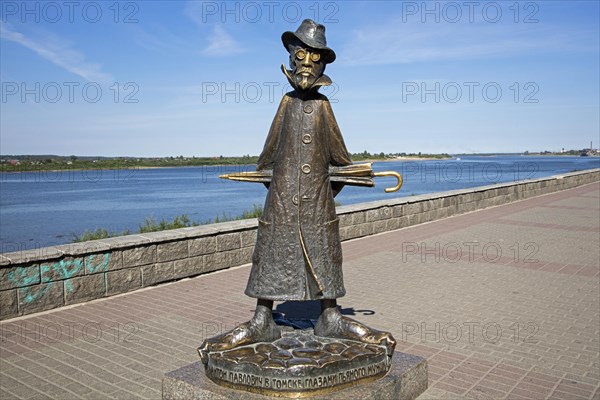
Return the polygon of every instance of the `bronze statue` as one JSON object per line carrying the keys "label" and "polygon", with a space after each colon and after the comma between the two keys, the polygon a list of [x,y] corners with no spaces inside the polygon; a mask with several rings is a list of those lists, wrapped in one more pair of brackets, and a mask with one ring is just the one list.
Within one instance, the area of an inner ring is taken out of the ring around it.
{"label": "bronze statue", "polygon": [[[372,186],[373,171],[366,164],[367,178],[361,178],[351,160],[327,97],[318,92],[319,87],[332,84],[325,72],[326,65],[336,60],[335,52],[326,45],[325,27],[307,18],[295,32],[284,32],[282,41],[290,56],[290,71],[282,65],[283,71],[294,90],[284,95],[272,124],[257,166],[257,172],[237,179],[264,182],[268,190],[263,216],[259,220],[257,241],[252,260],[252,268],[245,294],[258,299],[255,314],[251,320],[224,334],[206,340],[199,349],[201,356],[213,351],[220,351],[256,342],[269,342],[279,338],[281,333],[272,316],[273,301],[321,300],[321,313],[314,329],[315,336],[347,339],[383,345],[392,353],[396,342],[390,333],[375,330],[342,315],[337,306],[337,299],[345,295],[342,270],[342,253],[334,199],[346,183]],[[351,171],[348,175],[356,179],[330,179],[330,171]],[[263,177],[254,180],[248,176]],[[224,176],[233,180],[237,177]]]}

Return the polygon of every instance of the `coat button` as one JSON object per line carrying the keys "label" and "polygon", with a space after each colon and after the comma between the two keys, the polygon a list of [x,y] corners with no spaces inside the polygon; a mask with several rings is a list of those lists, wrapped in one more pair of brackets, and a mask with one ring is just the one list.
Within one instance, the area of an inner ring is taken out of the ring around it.
{"label": "coat button", "polygon": [[303,173],[308,174],[311,172],[311,166],[309,164],[306,164],[302,165],[301,169]]}
{"label": "coat button", "polygon": [[307,134],[303,134],[302,138],[302,142],[305,144],[308,144],[312,142],[312,136],[310,134],[306,133]]}
{"label": "coat button", "polygon": [[292,203],[295,205],[298,205],[298,195],[294,195],[292,199]]}
{"label": "coat button", "polygon": [[306,104],[308,105],[305,105],[303,109],[305,113],[309,114],[313,112],[313,108],[310,104]]}

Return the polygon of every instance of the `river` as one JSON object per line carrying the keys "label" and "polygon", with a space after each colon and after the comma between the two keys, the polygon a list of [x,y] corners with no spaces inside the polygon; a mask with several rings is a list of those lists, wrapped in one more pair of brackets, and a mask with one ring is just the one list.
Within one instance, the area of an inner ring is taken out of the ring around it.
{"label": "river", "polygon": [[[218,179],[218,174],[254,170],[254,166],[247,165],[151,169],[38,171],[0,174],[0,252],[15,251],[72,242],[72,235],[99,228],[121,232],[126,229],[134,233],[147,217],[170,220],[177,215],[186,214],[194,221],[214,220],[216,216],[237,215],[257,204],[262,205],[267,191],[263,185]],[[336,199],[343,205],[435,192],[520,180],[600,167],[600,158],[560,156],[464,156],[458,159],[435,161],[394,161],[374,163],[374,171],[393,170],[400,172],[404,178],[404,184],[400,191],[388,195],[383,188],[394,185],[394,178],[376,178],[376,188],[346,187]]]}

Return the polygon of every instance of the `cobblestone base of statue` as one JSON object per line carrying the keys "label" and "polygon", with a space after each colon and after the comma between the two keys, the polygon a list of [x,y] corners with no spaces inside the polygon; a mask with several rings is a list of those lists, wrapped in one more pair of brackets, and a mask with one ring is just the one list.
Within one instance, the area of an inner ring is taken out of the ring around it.
{"label": "cobblestone base of statue", "polygon": [[367,344],[352,340],[327,338],[315,336],[312,329],[295,330],[289,327],[285,327],[280,338],[270,343],[261,342],[237,347],[231,350],[211,352],[206,360],[205,367],[206,375],[214,382],[225,387],[273,396],[284,397],[305,397],[326,393],[375,380],[385,375],[391,367],[391,356],[384,345]]}

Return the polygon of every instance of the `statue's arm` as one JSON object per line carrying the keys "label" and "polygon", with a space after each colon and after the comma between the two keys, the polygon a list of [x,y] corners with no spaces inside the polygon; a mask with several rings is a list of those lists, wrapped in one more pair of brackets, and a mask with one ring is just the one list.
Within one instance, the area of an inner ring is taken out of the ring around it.
{"label": "statue's arm", "polygon": [[[325,122],[328,132],[328,144],[330,156],[330,164],[334,166],[343,166],[352,164],[352,162],[343,139],[341,132],[334,115],[329,101],[325,101],[324,104],[325,118]],[[332,182],[331,184],[334,197],[343,189],[344,184],[340,182]]]}
{"label": "statue's arm", "polygon": [[[289,98],[286,94],[282,99],[280,105],[271,125],[269,132],[262,151],[257,162],[257,170],[272,169],[275,161],[275,157],[283,122],[286,107]],[[264,183],[265,187],[269,189],[269,183]]]}
{"label": "statue's arm", "polygon": [[282,99],[281,103],[271,125],[269,132],[262,151],[257,162],[257,170],[271,169],[275,161],[275,156],[281,132],[286,107],[289,98],[286,94]]}

